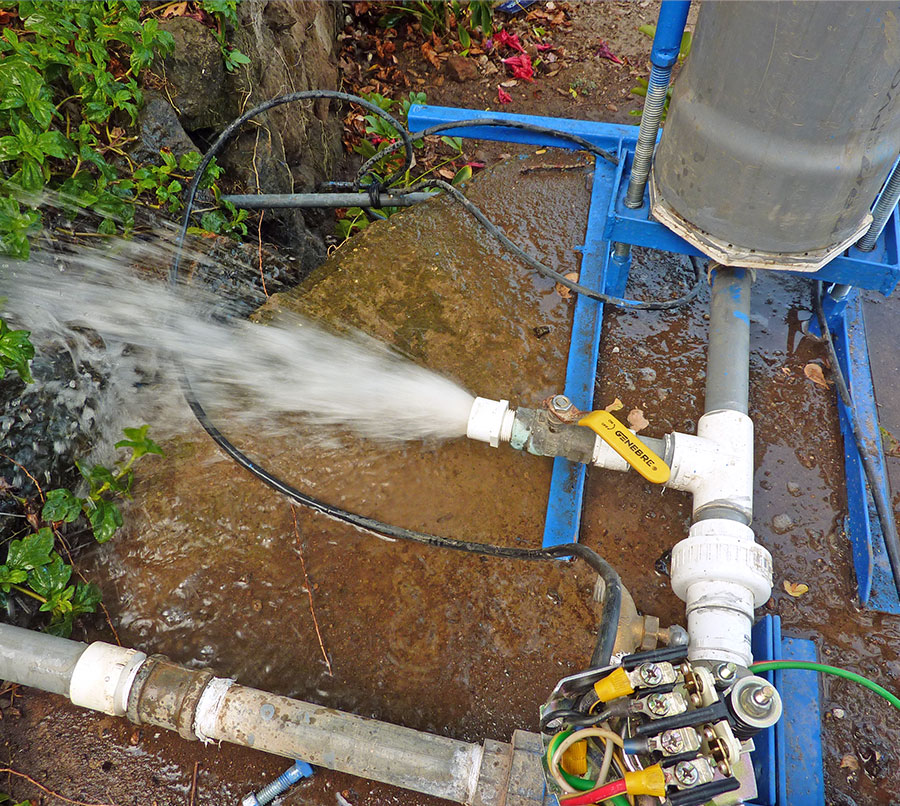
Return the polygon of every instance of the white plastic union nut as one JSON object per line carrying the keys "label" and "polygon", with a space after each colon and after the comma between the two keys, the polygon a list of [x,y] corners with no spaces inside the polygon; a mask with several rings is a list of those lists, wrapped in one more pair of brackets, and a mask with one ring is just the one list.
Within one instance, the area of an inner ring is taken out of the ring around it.
{"label": "white plastic union nut", "polygon": [[497,401],[476,396],[470,412],[467,428],[467,436],[472,439],[488,443],[496,448],[501,442],[509,442],[515,416],[515,412],[510,410],[508,400]]}
{"label": "white plastic union nut", "polygon": [[102,642],[94,642],[80,656],[73,671],[69,688],[69,696],[72,704],[120,717],[126,713],[129,692],[137,672],[148,656],[143,652]]}

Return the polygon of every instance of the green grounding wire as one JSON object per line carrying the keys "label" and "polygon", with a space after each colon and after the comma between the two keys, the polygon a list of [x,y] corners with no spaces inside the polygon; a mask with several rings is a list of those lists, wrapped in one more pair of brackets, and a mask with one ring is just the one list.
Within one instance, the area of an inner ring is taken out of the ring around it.
{"label": "green grounding wire", "polygon": [[780,670],[810,670],[843,678],[853,681],[877,694],[889,702],[896,708],[900,709],[900,699],[882,686],[857,673],[836,667],[820,663],[800,661],[766,661],[750,665],[750,669],[755,673]]}

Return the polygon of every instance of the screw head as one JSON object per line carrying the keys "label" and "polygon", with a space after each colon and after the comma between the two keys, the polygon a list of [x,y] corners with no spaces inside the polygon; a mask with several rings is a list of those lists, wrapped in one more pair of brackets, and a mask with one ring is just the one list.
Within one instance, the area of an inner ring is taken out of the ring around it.
{"label": "screw head", "polygon": [[656,716],[663,716],[667,714],[669,710],[668,700],[661,694],[652,694],[647,699],[647,706],[649,711]]}
{"label": "screw head", "polygon": [[660,737],[660,746],[668,754],[673,755],[681,752],[684,748],[684,741],[682,735],[676,730],[670,730],[662,733]]}
{"label": "screw head", "polygon": [[675,766],[674,773],[676,780],[681,784],[685,786],[692,786],[697,784],[699,780],[699,773],[691,762],[682,761]]}
{"label": "screw head", "polygon": [[648,685],[656,685],[662,682],[662,671],[658,665],[654,663],[644,663],[639,669],[639,673],[642,681]]}

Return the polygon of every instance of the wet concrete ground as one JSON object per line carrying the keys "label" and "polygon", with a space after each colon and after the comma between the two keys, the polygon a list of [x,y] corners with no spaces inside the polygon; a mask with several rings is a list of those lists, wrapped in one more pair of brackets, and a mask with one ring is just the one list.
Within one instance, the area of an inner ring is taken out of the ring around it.
{"label": "wet concrete ground", "polygon": [[[90,574],[104,585],[106,601],[122,642],[215,670],[249,685],[467,740],[508,739],[514,727],[536,728],[537,707],[557,679],[586,665],[596,630],[592,573],[574,563],[524,564],[388,542],[297,509],[297,531],[289,504],[219,455],[199,429],[167,445],[167,459],[142,467],[125,533],[90,557]],[[510,262],[465,214],[447,201],[437,201],[373,227],[349,243],[299,290],[269,302],[365,330],[480,394],[531,406],[562,386],[572,301],[563,300],[550,283]],[[811,315],[808,283],[766,274],[754,286],[751,414],[757,424],[755,530],[775,558],[776,587],[765,611],[781,613],[785,631],[819,640],[824,660],[868,674],[890,688],[900,669],[896,650],[900,620],[856,609],[849,549],[839,527],[845,506],[834,394],[804,377],[804,364],[824,358],[820,346],[802,338],[798,324]],[[382,446],[337,437],[332,449],[299,430],[294,440],[238,433],[234,437],[292,482],[331,502],[411,528],[510,545],[539,545],[551,462],[462,440],[438,445]],[[3,761],[73,799],[118,804],[189,804],[196,763],[195,804],[230,804],[283,770],[285,762],[234,747],[208,747],[72,708],[55,697],[28,692],[2,713]],[[673,429],[693,431],[702,412],[707,291],[690,308],[679,312],[620,313],[607,309],[596,406],[621,398],[625,410],[643,408],[652,437]],[[689,498],[652,488],[633,475],[590,472],[582,537],[618,568],[640,608],[667,623],[683,622],[683,606],[668,587],[666,555],[689,526]],[[507,162],[472,184],[471,196],[516,239],[562,271],[578,271],[570,246],[582,238],[587,206],[586,170],[520,170],[560,162],[553,153]],[[829,803],[887,803],[899,785],[896,716],[885,703],[848,683],[825,681],[826,768]],[[290,792],[284,803],[421,804],[429,799],[319,770],[314,779]],[[638,298],[671,296],[689,276],[678,259],[640,250],[628,292]],[[316,638],[299,553],[305,563],[330,673]],[[12,778],[5,788],[20,798],[38,794],[30,784]],[[810,593],[793,599],[782,582],[807,582]],[[897,320],[886,314],[873,350],[891,333]],[[99,619],[89,637],[111,637]],[[847,754],[859,760],[859,770],[841,764]],[[889,393],[881,408],[900,411]]]}

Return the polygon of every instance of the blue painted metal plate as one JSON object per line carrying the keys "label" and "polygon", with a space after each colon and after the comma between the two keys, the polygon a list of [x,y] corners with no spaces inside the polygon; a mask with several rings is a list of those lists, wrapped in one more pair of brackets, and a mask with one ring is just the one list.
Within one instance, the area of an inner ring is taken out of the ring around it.
{"label": "blue painted metal plate", "polygon": [[[757,798],[751,806],[821,806],[825,803],[821,730],[820,688],[817,672],[802,670],[783,670],[761,674],[775,685],[782,697],[785,715],[776,726],[757,735],[752,760],[759,790]],[[815,644],[809,640],[782,636],[780,616],[767,615],[754,626],[751,639],[754,660],[794,660],[814,662],[818,660]]]}
{"label": "blue painted metal plate", "polygon": [[[886,612],[900,615],[900,602],[888,560],[882,533],[853,433],[849,413],[838,397],[839,418],[844,445],[848,511],[845,527],[851,546],[861,604]],[[865,442],[876,447],[872,456],[884,494],[890,499],[870,365],[861,297],[855,290],[848,297],[842,313],[828,319],[833,329],[835,348],[852,397]]]}

